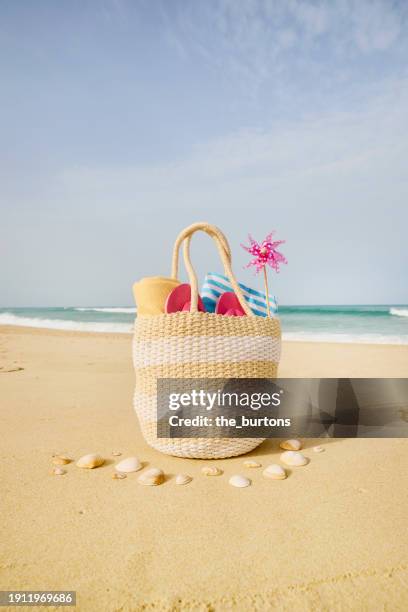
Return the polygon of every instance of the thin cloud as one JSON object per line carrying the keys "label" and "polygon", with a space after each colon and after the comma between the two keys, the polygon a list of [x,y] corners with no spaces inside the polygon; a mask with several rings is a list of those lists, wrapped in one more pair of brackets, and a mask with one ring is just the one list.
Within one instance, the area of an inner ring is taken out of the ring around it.
{"label": "thin cloud", "polygon": [[[304,302],[406,301],[406,242],[408,183],[406,169],[408,146],[407,2],[368,0],[258,0],[158,1],[104,0],[99,11],[73,9],[67,22],[64,6],[42,15],[28,4],[24,21],[14,3],[6,13],[0,63],[4,73],[4,111],[1,117],[3,144],[0,193],[2,216],[1,247],[9,263],[0,270],[8,304],[51,301],[102,302],[121,303],[128,299],[131,280],[146,274],[166,273],[171,239],[186,223],[204,218],[223,227],[233,243],[236,272],[242,270],[244,254],[237,246],[249,229],[259,238],[274,227],[287,242],[288,270],[274,280],[281,301]],[[203,272],[219,264],[196,249],[195,261]]]}
{"label": "thin cloud", "polygon": [[305,82],[307,78],[317,85],[326,83],[330,84],[354,78],[361,64],[367,61],[370,54],[381,52],[388,53],[387,58],[394,56],[402,65],[401,54],[407,49],[406,30],[408,11],[408,4],[363,0],[328,0],[315,3],[302,0],[291,0],[285,3],[262,0],[246,0],[240,1],[221,0],[217,2],[175,3],[162,5],[163,22],[168,40],[179,49],[184,59],[193,62],[198,58],[227,79],[238,82],[249,98],[255,100],[261,91],[273,97],[274,90],[286,89],[291,96],[296,88],[295,81]]}
{"label": "thin cloud", "polygon": [[306,181],[311,177],[318,181],[320,176],[325,180],[337,185],[340,177],[351,185],[374,176],[392,189],[394,180],[402,174],[407,152],[405,134],[408,127],[408,79],[403,82],[388,81],[382,84],[382,91],[359,111],[329,112],[299,121],[288,121],[270,130],[240,130],[233,134],[203,143],[193,148],[188,156],[167,164],[138,165],[125,167],[80,167],[67,169],[55,179],[61,191],[81,200],[92,199],[97,195],[106,203],[119,200],[124,208],[137,199],[142,206],[161,208],[163,192],[170,206],[186,201],[185,195],[193,196],[198,190],[208,198],[209,206],[217,207],[220,203],[217,194],[221,191],[229,196],[222,203],[228,208],[243,197],[249,197],[252,189],[262,185],[263,189],[272,191],[276,186],[290,194],[293,182]]}

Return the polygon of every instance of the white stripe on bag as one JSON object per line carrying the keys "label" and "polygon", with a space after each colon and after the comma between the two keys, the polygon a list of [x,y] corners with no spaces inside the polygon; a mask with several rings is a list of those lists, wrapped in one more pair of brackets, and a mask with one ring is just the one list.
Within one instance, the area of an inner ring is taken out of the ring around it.
{"label": "white stripe on bag", "polygon": [[231,362],[260,361],[269,361],[278,362],[280,355],[280,339],[272,337],[256,337],[252,336],[230,337],[211,336],[207,337],[197,336],[179,336],[181,337],[162,338],[151,340],[135,340],[133,347],[133,357],[135,367],[142,367],[165,364],[180,363]]}

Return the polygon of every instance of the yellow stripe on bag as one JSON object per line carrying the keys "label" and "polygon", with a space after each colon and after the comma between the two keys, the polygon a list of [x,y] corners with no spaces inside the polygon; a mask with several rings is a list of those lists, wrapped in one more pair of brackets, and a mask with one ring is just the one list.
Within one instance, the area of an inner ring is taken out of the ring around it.
{"label": "yellow stripe on bag", "polygon": [[212,313],[201,313],[178,312],[170,315],[166,314],[154,316],[138,316],[135,323],[135,333],[139,339],[149,339],[173,336],[177,337],[182,336],[255,336],[267,336],[280,337],[280,321],[276,318],[271,319],[260,317],[237,317],[216,315]]}
{"label": "yellow stripe on bag", "polygon": [[276,378],[278,365],[274,360],[267,361],[225,362],[207,362],[199,363],[195,362],[179,364],[173,364],[169,363],[153,366],[141,367],[135,369],[136,379],[136,389],[150,395],[156,394],[157,390],[157,378]]}

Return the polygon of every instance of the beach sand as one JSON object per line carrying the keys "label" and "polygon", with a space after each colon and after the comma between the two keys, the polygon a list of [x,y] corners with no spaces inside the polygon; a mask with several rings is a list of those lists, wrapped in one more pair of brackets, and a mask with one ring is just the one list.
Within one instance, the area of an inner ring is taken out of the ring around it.
{"label": "beach sand", "polygon": [[[143,441],[132,406],[134,376],[131,360],[130,335],[96,334],[0,327],[1,520],[0,525],[0,589],[51,590],[76,590],[79,610],[359,610],[408,610],[408,533],[406,526],[408,503],[407,471],[408,439],[324,440],[325,453],[313,453],[314,441],[304,441],[310,464],[293,470],[286,481],[269,481],[262,477],[261,471],[242,468],[243,457],[214,462],[225,471],[222,477],[206,478],[199,473],[205,462],[167,457],[149,448]],[[280,376],[363,376],[408,377],[408,347],[340,344],[288,343],[284,344]],[[112,480],[113,464],[112,450],[122,452],[122,456],[137,455],[145,464],[162,468],[169,477],[161,487],[143,487],[137,483],[137,474],[131,474],[123,481]],[[64,452],[76,459],[87,452],[99,452],[109,460],[102,468],[82,471],[70,463],[64,476],[51,476],[51,454]],[[265,466],[279,459],[278,441],[268,441],[250,454]],[[227,484],[230,474],[244,472],[253,479],[253,487],[237,490]],[[188,486],[176,487],[172,475],[182,472],[191,474],[195,478]]]}

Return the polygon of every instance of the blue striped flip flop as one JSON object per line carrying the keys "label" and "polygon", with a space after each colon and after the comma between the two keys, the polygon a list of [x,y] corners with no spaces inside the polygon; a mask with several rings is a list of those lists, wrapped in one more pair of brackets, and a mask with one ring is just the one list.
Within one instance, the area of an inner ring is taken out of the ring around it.
{"label": "blue striped flip flop", "polygon": [[[203,286],[201,292],[202,299],[207,312],[215,312],[216,303],[220,295],[225,292],[229,292],[234,291],[228,278],[221,274],[211,272],[206,274]],[[265,317],[267,316],[266,294],[246,286],[239,282],[238,284],[243,293],[246,300],[254,314]],[[277,315],[278,304],[275,296],[269,295],[269,299],[270,313],[272,317]]]}

